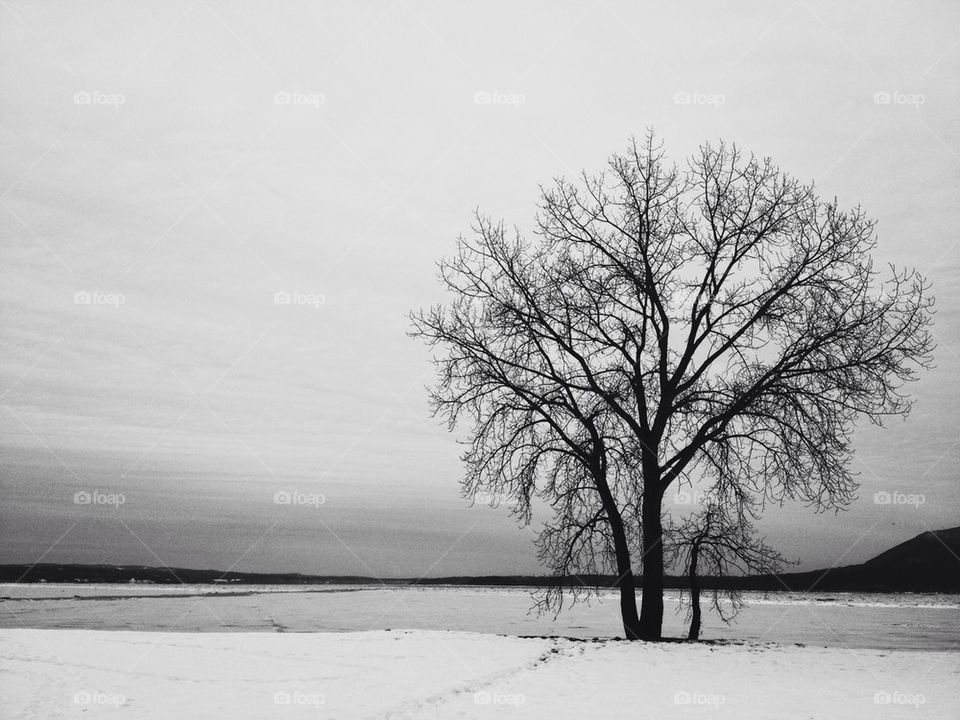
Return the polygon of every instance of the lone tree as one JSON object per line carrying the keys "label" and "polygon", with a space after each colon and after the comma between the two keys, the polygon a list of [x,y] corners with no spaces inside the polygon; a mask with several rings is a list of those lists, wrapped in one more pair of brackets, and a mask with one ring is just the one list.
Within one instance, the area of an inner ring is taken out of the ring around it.
{"label": "lone tree", "polygon": [[[728,582],[725,588],[721,586],[722,579],[737,575],[779,573],[787,561],[759,536],[749,518],[740,512],[732,513],[716,502],[711,502],[704,508],[668,529],[666,546],[669,561],[686,572],[689,582],[689,611],[690,623],[688,639],[699,640],[702,622],[701,595],[702,575],[711,578],[710,603],[724,622],[729,623],[742,608],[742,594]],[[724,606],[725,599],[730,605]]]}
{"label": "lone tree", "polygon": [[[662,511],[664,493],[674,482],[697,480],[744,502],[796,499],[820,508],[842,507],[852,500],[857,481],[848,466],[853,421],[861,415],[878,424],[888,415],[905,415],[912,405],[902,386],[931,362],[929,285],[916,271],[891,269],[881,277],[870,256],[876,244],[874,225],[859,208],[844,210],[778,169],[770,160],[743,155],[734,145],[703,146],[682,169],[667,164],[659,142],[650,134],[610,160],[606,172],[544,187],[532,239],[478,214],[471,237],[460,237],[456,253],[440,263],[440,279],[451,295],[450,303],[413,313],[413,334],[434,346],[439,378],[432,395],[435,411],[454,425],[469,421],[465,490],[510,493],[521,521],[529,523],[534,496],[552,505],[554,516],[540,536],[541,552],[557,571],[587,561],[616,570],[626,637],[659,640],[662,626],[664,558]],[[633,562],[642,561],[642,606],[638,617],[633,592]]]}

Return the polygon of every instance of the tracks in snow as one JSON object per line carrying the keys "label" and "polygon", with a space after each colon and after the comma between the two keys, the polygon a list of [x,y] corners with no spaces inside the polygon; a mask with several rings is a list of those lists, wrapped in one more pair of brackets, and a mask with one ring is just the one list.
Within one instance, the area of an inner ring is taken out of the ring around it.
{"label": "tracks in snow", "polygon": [[368,715],[364,720],[402,720],[419,717],[427,710],[439,710],[447,703],[457,698],[470,694],[475,695],[496,686],[498,682],[511,678],[519,673],[535,671],[545,666],[565,659],[582,655],[592,644],[577,642],[561,638],[549,638],[550,642],[548,649],[535,659],[522,665],[502,670],[479,677],[475,680],[425,698],[404,702],[389,710]]}

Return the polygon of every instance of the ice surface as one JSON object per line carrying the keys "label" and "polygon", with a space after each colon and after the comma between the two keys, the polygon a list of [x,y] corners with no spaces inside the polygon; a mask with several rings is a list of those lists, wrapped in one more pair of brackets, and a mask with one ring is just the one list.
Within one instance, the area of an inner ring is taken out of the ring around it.
{"label": "ice surface", "polygon": [[[621,636],[616,595],[607,591],[589,602],[565,608],[558,618],[531,613],[531,591],[517,588],[314,586],[236,586],[56,585],[0,585],[0,626],[9,627],[174,631],[348,631],[387,629],[434,629],[522,635],[558,635],[583,638]],[[728,627],[711,612],[706,614],[702,637],[852,648],[942,650],[960,647],[960,597],[953,595],[869,595],[814,593],[746,593],[747,604],[735,623]],[[678,609],[676,593],[667,593],[665,634],[679,637],[685,635],[685,619]]]}

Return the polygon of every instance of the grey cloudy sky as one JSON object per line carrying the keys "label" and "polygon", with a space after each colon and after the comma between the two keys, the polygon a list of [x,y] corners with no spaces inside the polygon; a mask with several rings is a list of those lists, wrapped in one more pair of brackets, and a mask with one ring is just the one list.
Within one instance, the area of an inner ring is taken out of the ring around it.
{"label": "grey cloudy sky", "polygon": [[[936,368],[913,387],[918,404],[908,421],[858,431],[854,464],[863,482],[859,502],[839,519],[796,508],[770,511],[763,524],[771,542],[806,567],[858,561],[927,529],[960,524],[958,421],[960,354],[960,4],[946,2],[645,3],[425,3],[408,0],[361,3],[245,3],[222,0],[69,3],[0,2],[0,248],[0,482],[0,562],[98,562],[387,575],[536,571],[530,531],[520,531],[503,510],[468,506],[459,496],[458,446],[429,416],[423,387],[432,377],[425,350],[405,336],[407,310],[441,300],[433,266],[467,227],[474,207],[530,229],[539,183],[601,164],[631,136],[654,126],[678,162],[705,140],[733,140],[877,219],[881,260],[914,265],[930,277],[938,300]],[[274,492],[322,493],[324,505],[276,505]],[[123,493],[124,505],[75,504],[76,492]],[[923,504],[876,504],[874,492],[922,493]],[[275,303],[276,292],[294,293],[291,304]]]}

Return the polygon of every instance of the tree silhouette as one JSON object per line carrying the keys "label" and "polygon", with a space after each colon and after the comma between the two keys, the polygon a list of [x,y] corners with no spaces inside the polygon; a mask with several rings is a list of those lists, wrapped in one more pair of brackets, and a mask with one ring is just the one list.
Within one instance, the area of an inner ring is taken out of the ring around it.
{"label": "tree silhouette", "polygon": [[688,639],[699,640],[702,622],[701,597],[701,576],[711,577],[711,604],[723,621],[729,623],[738,613],[742,606],[742,594],[734,587],[721,588],[716,581],[722,578],[737,575],[779,573],[787,562],[759,536],[749,518],[740,513],[732,513],[717,502],[710,502],[706,507],[670,527],[667,532],[667,557],[669,562],[685,571],[689,581],[689,597],[688,601],[690,622]]}
{"label": "tree silhouette", "polygon": [[[578,563],[607,564],[618,573],[626,637],[659,639],[662,625],[664,560],[662,509],[664,493],[672,484],[697,479],[746,509],[765,501],[799,500],[819,508],[840,508],[852,500],[857,481],[848,466],[853,421],[861,415],[878,424],[889,415],[905,415],[912,405],[902,386],[930,363],[932,297],[920,274],[891,267],[882,279],[870,256],[876,245],[874,225],[859,208],[845,211],[765,160],[744,156],[734,145],[703,146],[682,170],[668,164],[653,133],[611,158],[606,172],[593,176],[583,173],[576,184],[560,178],[543,191],[532,240],[478,214],[470,237],[460,237],[455,255],[440,262],[440,279],[450,296],[449,303],[413,313],[413,333],[434,347],[439,379],[432,393],[433,409],[453,424],[470,422],[465,488],[509,493],[523,522],[530,522],[532,498],[540,496],[555,514],[539,539],[541,552],[555,569],[568,570]],[[642,561],[642,606],[637,619],[632,587],[633,561]]]}

